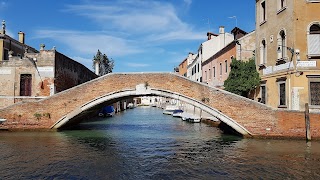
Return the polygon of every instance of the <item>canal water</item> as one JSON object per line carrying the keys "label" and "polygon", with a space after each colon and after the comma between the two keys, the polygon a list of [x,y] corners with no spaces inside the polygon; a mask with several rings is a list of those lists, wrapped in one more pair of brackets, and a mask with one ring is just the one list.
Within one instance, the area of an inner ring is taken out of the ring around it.
{"label": "canal water", "polygon": [[246,139],[235,136],[224,134],[218,129],[202,123],[194,124],[182,121],[167,115],[163,115],[161,109],[150,107],[140,107],[117,114],[111,118],[100,119],[96,121],[83,123],[70,130],[59,132],[0,132],[0,179],[320,179],[320,142],[313,142],[308,144],[304,141],[296,140],[278,140]]}

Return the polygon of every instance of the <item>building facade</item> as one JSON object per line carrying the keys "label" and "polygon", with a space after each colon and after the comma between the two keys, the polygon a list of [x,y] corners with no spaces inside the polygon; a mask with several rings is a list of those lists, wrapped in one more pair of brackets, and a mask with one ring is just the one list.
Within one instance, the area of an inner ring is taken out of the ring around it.
{"label": "building facade", "polygon": [[275,108],[284,108],[294,110],[304,110],[305,103],[309,104],[311,108],[319,109],[320,105],[320,66],[319,62],[320,58],[320,13],[318,13],[320,8],[320,0],[256,0],[256,43],[257,47],[256,56],[256,61],[257,67],[261,76],[261,85],[256,96],[259,101]]}
{"label": "building facade", "polygon": [[256,36],[255,31],[253,31],[245,35],[244,36],[237,39],[236,52],[236,59],[239,60],[243,61],[247,61],[254,57],[255,56],[256,48],[256,44],[255,40]]}
{"label": "building facade", "polygon": [[220,26],[219,29],[219,34],[215,34],[210,32],[207,33],[207,41],[203,42],[199,47],[197,52],[193,57],[192,61],[188,64],[187,73],[187,77],[193,80],[197,81],[202,82],[203,74],[202,67],[202,63],[206,62],[213,55],[223,48],[228,44],[234,40],[234,38],[232,34],[228,33],[225,32],[225,30],[224,26]]}
{"label": "building facade", "polygon": [[3,28],[0,37],[0,50],[2,58],[0,62],[0,108],[2,108],[13,104],[17,102],[23,101],[38,100],[62,91],[98,77],[93,72],[81,64],[60,53],[54,49],[49,50],[45,50],[43,43],[41,46],[40,51],[38,51],[24,43],[24,35],[20,36],[21,32],[19,32],[19,37],[20,41],[15,40],[9,36],[5,34],[5,28]]}
{"label": "building facade", "polygon": [[[231,32],[232,32],[234,39],[234,41],[232,41],[217,52],[206,61],[202,63],[203,75],[203,82],[207,83],[208,85],[224,89],[224,82],[228,77],[231,70],[230,65],[233,59],[236,59],[241,60],[241,57],[243,54],[244,58],[246,54],[242,52],[243,48],[248,48],[250,40],[247,40],[252,37],[250,36],[245,36],[247,33],[236,26]],[[235,57],[239,53],[239,58]],[[237,50],[239,50],[239,51],[237,54]],[[239,43],[241,42],[242,44]]]}
{"label": "building facade", "polygon": [[187,77],[187,70],[188,64],[188,60],[186,57],[179,65],[178,69],[178,73],[179,75]]}

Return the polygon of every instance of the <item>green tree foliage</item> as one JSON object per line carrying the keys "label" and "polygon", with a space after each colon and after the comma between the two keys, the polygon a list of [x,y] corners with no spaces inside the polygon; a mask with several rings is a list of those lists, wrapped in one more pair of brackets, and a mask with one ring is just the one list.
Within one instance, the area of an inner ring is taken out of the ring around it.
{"label": "green tree foliage", "polygon": [[93,69],[95,69],[95,64],[98,63],[99,63],[99,74],[97,75],[101,76],[112,72],[114,67],[114,61],[109,59],[106,54],[103,54],[99,51],[101,50],[98,50],[96,55],[93,58]]}
{"label": "green tree foliage", "polygon": [[256,88],[260,83],[260,79],[259,74],[256,69],[255,60],[256,59],[252,58],[250,60],[246,62],[233,59],[230,65],[231,66],[231,70],[228,78],[224,83],[225,90],[248,98],[250,92]]}

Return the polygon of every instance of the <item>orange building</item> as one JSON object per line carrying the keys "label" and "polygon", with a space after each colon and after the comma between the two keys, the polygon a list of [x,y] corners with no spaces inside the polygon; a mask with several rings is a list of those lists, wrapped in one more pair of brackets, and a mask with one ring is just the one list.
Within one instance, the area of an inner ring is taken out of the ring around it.
{"label": "orange building", "polygon": [[187,62],[187,58],[185,58],[179,65],[178,70],[179,68],[179,75],[187,77],[187,69],[188,65]]}

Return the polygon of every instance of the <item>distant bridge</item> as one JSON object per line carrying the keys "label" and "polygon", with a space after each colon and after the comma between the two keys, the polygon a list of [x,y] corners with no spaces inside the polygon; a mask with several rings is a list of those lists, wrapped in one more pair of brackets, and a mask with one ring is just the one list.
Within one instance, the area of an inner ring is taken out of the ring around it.
{"label": "distant bridge", "polygon": [[[222,121],[226,125],[244,136],[305,137],[304,124],[304,112],[295,111],[277,110],[252,100],[200,83],[172,73],[114,73],[103,76],[80,85],[41,100],[33,102],[21,102],[0,110],[0,118],[7,120],[0,125],[1,129],[59,129],[77,123],[82,119],[90,115],[98,109],[104,106],[128,97],[147,96],[158,96],[174,98],[193,105],[203,110]],[[320,137],[320,123],[312,120],[315,119],[320,119],[320,114],[311,114],[311,121],[318,126],[313,126],[312,133],[313,136]]]}

